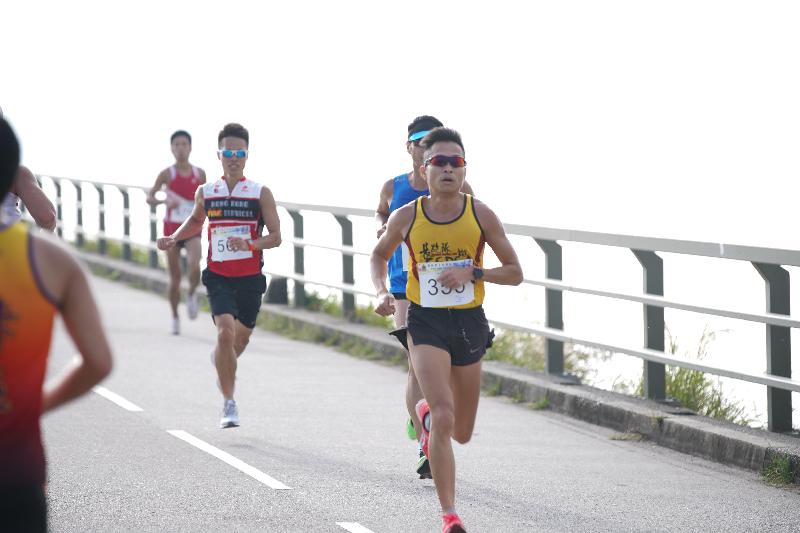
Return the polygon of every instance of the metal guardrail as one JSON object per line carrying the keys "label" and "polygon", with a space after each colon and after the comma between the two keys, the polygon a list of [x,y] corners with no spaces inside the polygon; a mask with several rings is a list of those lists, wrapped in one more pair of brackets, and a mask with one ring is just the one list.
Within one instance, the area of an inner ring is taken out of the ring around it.
{"label": "metal guardrail", "polygon": [[[532,237],[545,254],[545,279],[525,279],[524,283],[545,288],[546,327],[539,328],[491,320],[497,326],[543,336],[546,340],[546,372],[553,374],[564,374],[564,342],[640,357],[644,362],[644,389],[646,398],[665,400],[665,364],[760,384],[767,386],[768,406],[768,428],[773,431],[790,431],[792,427],[791,391],[800,392],[800,380],[791,379],[791,328],[800,327],[800,321],[790,317],[789,300],[790,275],[783,265],[800,266],[800,251],[602,233],[511,224],[504,226],[509,235]],[[350,217],[374,218],[373,210],[284,202],[277,202],[293,219],[293,238],[284,240],[292,244],[294,255],[293,272],[263,271],[274,277],[294,280],[293,305],[304,306],[306,301],[305,284],[321,285],[342,292],[344,316],[353,318],[355,309],[355,295],[373,296],[371,289],[356,287],[353,275],[353,256],[370,256],[371,250],[358,250],[353,247],[353,227]],[[664,353],[664,308],[669,308],[766,324],[766,372],[760,374],[736,371]],[[664,299],[663,262],[659,252],[750,262],[765,282],[767,308],[765,313],[747,313]],[[609,344],[568,335],[563,330],[563,291],[641,303],[643,307],[644,347],[636,348]],[[629,249],[641,264],[643,273],[643,294],[630,294],[565,284],[562,279],[562,250],[560,242],[572,242]],[[59,234],[63,228],[61,189],[64,183],[70,183],[77,190],[76,246],[84,244],[82,186],[93,186],[99,193],[99,219],[98,253],[106,253],[104,187],[116,188],[123,197],[123,236],[118,239],[123,245],[123,259],[131,261],[129,190],[148,190],[144,187],[50,177],[55,186]],[[311,279],[305,276],[305,249],[310,247],[341,252],[343,276],[340,284]],[[341,245],[306,241],[304,237],[303,212],[327,213],[335,218],[341,229]],[[151,206],[150,217],[149,263],[153,267],[159,266],[155,243],[157,235],[156,209]]]}

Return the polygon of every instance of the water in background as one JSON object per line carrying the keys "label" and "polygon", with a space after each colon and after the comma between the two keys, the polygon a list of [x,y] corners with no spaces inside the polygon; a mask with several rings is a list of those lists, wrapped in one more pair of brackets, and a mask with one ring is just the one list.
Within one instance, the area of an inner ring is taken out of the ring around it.
{"label": "water in background", "polygon": [[[746,312],[764,312],[766,304],[764,281],[749,263],[663,253],[666,297],[682,302]],[[666,308],[665,320],[683,355],[694,355],[704,330],[718,332],[705,360],[710,364],[743,371],[760,373],[766,370],[766,325]],[[564,292],[564,331],[573,336],[593,339],[604,343],[635,347],[643,346],[642,304]],[[633,254],[627,249],[563,242],[563,278],[566,283],[617,292],[640,294],[642,290],[642,269]],[[513,288],[487,284],[485,306],[489,319],[529,326],[544,324],[544,288],[527,285]],[[731,379],[720,378],[726,398],[741,402],[755,425],[766,425],[766,387]],[[637,382],[641,375],[643,362],[638,358],[617,354],[600,363],[592,377],[592,385],[609,389],[618,381]],[[324,282],[342,282],[341,253],[307,247],[305,251],[306,277]],[[292,234],[292,219],[284,209],[279,209],[284,243],[279,249],[265,251],[266,269],[290,274],[293,269],[293,249],[288,240]],[[304,239],[312,242],[341,243],[339,227],[329,214],[304,212]],[[131,237],[136,243],[147,244],[150,236],[149,211],[143,191],[130,189]],[[511,236],[527,278],[544,279],[544,255],[531,238]],[[122,236],[122,198],[116,188],[106,186],[105,190],[106,212],[106,232],[111,238]],[[351,217],[353,224],[354,248],[369,252],[375,241],[375,223],[371,218]],[[98,231],[97,192],[90,186],[83,186],[84,230],[90,240]],[[64,238],[74,240],[76,195],[71,187],[62,187]],[[355,285],[371,291],[368,256],[356,255],[354,261]],[[791,305],[796,309],[800,292],[795,282],[791,291]],[[56,197],[51,181],[44,178],[44,189],[52,199]],[[498,264],[491,251],[487,250],[486,263],[489,267]],[[334,293],[323,286],[309,286],[323,295]],[[798,349],[793,352],[793,368],[800,368]],[[794,426],[800,426],[800,410],[794,408]],[[357,301],[361,306],[370,303],[369,297],[358,296]],[[800,407],[800,394],[793,393],[793,404]],[[789,267],[790,273],[796,281],[799,268]],[[792,341],[798,347],[797,331],[792,329]],[[158,217],[163,218],[164,206],[158,206]],[[207,243],[203,234],[204,256]]]}

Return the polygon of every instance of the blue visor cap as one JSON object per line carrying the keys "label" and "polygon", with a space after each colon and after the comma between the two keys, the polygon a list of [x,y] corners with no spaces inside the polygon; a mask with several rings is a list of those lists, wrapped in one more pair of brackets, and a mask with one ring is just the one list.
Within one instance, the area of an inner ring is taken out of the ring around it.
{"label": "blue visor cap", "polygon": [[420,131],[412,134],[409,136],[408,141],[415,141],[422,138],[429,133],[430,130],[423,130],[425,131]]}

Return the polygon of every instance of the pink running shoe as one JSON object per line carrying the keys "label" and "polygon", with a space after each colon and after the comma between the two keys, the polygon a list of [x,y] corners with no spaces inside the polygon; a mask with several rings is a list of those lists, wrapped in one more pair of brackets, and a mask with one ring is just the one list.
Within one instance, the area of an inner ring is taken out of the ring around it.
{"label": "pink running shoe", "polygon": [[463,526],[464,525],[456,513],[450,513],[443,515],[442,519],[443,523],[442,528],[442,533],[467,533]]}
{"label": "pink running shoe", "polygon": [[428,458],[428,450],[430,435],[430,431],[425,426],[425,418],[430,412],[430,408],[427,401],[423,398],[416,405],[415,409],[421,424],[422,432],[422,436],[420,440],[420,444],[424,455]]}

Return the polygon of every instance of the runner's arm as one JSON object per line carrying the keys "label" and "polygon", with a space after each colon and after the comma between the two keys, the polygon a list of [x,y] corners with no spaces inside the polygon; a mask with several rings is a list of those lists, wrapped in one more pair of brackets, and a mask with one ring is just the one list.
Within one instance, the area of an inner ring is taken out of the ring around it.
{"label": "runner's arm", "polygon": [[199,186],[195,194],[195,204],[192,213],[171,236],[166,236],[158,239],[157,244],[158,248],[162,250],[166,250],[174,246],[176,242],[196,235],[201,231],[206,218],[202,186]]}
{"label": "runner's arm", "polygon": [[34,252],[37,257],[44,284],[48,291],[57,301],[65,325],[79,353],[79,359],[71,364],[64,373],[46,386],[43,392],[42,403],[42,412],[48,412],[84,394],[109,374],[112,368],[112,355],[110,346],[101,321],[99,312],[84,269],[67,250],[55,243],[45,242],[40,238],[33,240]]}
{"label": "runner's arm", "polygon": [[269,188],[265,186],[261,189],[260,200],[261,212],[268,234],[257,238],[251,241],[251,245],[257,250],[274,248],[280,245],[282,241],[280,229],[280,221],[275,200]]}
{"label": "runner's arm", "polygon": [[148,204],[153,206],[161,204],[166,203],[166,200],[158,200],[155,195],[158,192],[162,191],[168,182],[169,175],[167,169],[161,171],[157,177],[153,186],[147,194],[146,201]]}
{"label": "runner's arm", "polygon": [[375,312],[386,317],[394,312],[394,304],[393,299],[386,286],[387,268],[387,261],[403,240],[412,222],[415,207],[413,203],[400,208],[391,214],[386,225],[386,230],[380,237],[371,255],[370,264],[371,278],[376,292],[377,300],[375,307]]}
{"label": "runner's arm", "polygon": [[484,232],[486,242],[491,248],[500,262],[502,266],[484,270],[482,279],[486,282],[504,285],[519,285],[523,279],[523,273],[516,252],[507,237],[503,226],[496,214],[484,203],[477,200],[475,202],[476,215]]}
{"label": "runner's arm", "polygon": [[383,184],[380,194],[378,208],[376,209],[375,218],[377,225],[377,237],[380,238],[380,237],[386,229],[386,225],[389,218],[391,201],[393,193],[393,180],[389,180]]}
{"label": "runner's arm", "polygon": [[24,166],[20,166],[16,175],[14,183],[14,187],[17,195],[30,213],[38,226],[52,232],[56,227],[56,211],[52,203],[47,197],[39,186],[35,177],[31,171]]}

